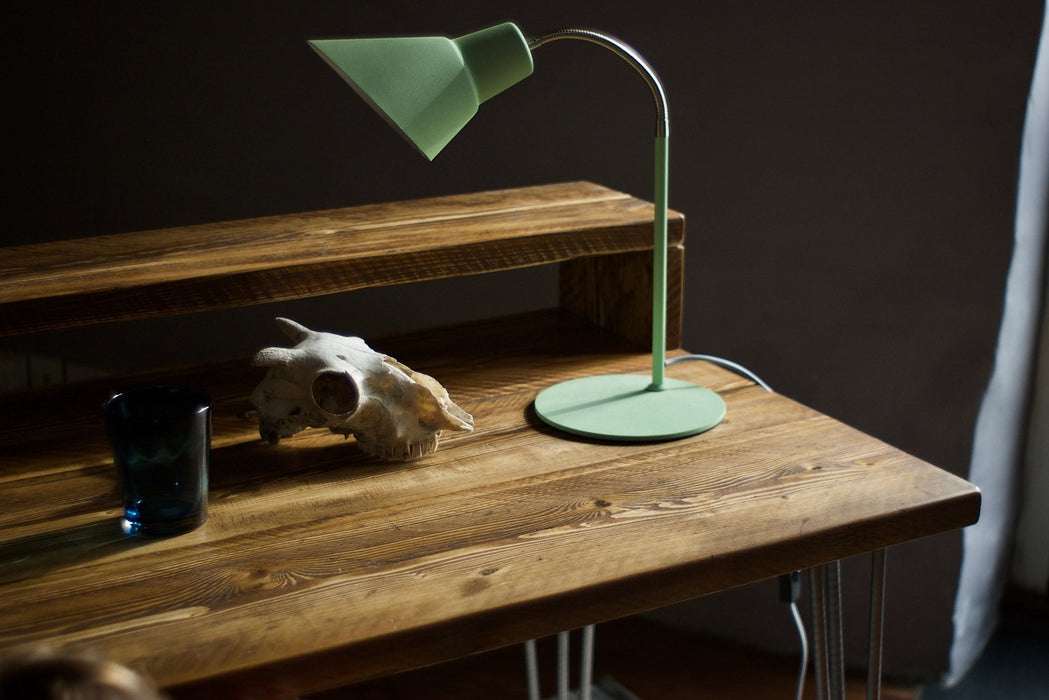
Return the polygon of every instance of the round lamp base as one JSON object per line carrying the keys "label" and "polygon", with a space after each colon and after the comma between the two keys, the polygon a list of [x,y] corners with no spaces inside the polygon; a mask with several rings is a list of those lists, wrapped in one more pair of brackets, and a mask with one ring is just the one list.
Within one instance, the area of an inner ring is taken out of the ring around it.
{"label": "round lamp base", "polygon": [[551,426],[576,435],[620,441],[646,441],[669,440],[699,434],[716,426],[725,416],[725,403],[717,393],[700,386],[675,379],[665,379],[661,390],[650,390],[650,377],[638,375],[601,375],[565,381],[543,391],[535,398],[534,405],[539,418]]}

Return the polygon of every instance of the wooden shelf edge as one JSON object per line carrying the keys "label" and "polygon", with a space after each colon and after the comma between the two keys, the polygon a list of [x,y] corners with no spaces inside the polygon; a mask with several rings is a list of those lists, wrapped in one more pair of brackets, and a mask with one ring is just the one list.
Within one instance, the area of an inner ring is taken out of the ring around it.
{"label": "wooden shelf edge", "polygon": [[[344,292],[364,288],[507,270],[591,257],[652,250],[651,205],[619,192],[586,182],[559,184],[202,225],[0,249],[0,265],[7,273],[0,283],[0,338],[112,322],[183,314]],[[684,236],[684,217],[673,211],[668,223],[670,245],[680,247]]]}

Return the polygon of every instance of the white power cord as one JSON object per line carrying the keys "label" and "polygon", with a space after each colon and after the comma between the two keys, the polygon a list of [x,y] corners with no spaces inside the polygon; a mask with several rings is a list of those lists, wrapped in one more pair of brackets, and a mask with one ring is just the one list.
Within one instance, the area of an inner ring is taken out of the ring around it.
{"label": "white power cord", "polygon": [[[787,575],[781,579],[785,586],[792,581],[796,583],[790,587],[784,597],[784,601],[789,603],[790,610],[799,634],[801,650],[801,661],[796,685],[795,700],[802,700],[805,678],[807,670],[809,650],[806,630],[796,602],[800,589],[797,583],[797,574]],[[731,370],[745,377],[767,391],[772,392],[772,388],[756,374],[747,368],[735,362],[716,356],[704,354],[689,354],[672,358],[665,361],[665,365],[669,366],[680,362],[697,360],[706,361]]]}
{"label": "white power cord", "polygon": [[683,361],[700,360],[710,362],[734,371],[753,381],[767,391],[773,391],[770,386],[754,373],[745,367],[730,360],[710,355],[700,354],[690,354],[672,358],[665,361],[665,366],[669,366]]}
{"label": "white power cord", "polygon": [[804,685],[808,662],[808,645],[805,627],[799,611],[796,602],[790,602],[790,608],[799,634],[801,649],[801,657],[800,668],[797,680],[796,687],[795,700],[801,700],[803,696]]}

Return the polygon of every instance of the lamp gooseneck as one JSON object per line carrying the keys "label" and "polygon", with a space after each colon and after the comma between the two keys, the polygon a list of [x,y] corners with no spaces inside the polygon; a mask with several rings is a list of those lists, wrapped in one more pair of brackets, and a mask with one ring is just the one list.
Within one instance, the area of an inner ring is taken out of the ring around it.
{"label": "lamp gooseneck", "polygon": [[655,136],[655,159],[654,214],[652,330],[652,379],[648,389],[654,391],[663,390],[666,350],[666,320],[667,296],[666,285],[668,237],[667,239],[669,110],[665,91],[655,71],[641,55],[628,44],[612,36],[588,29],[557,29],[532,37],[528,43],[528,49],[533,50],[553,41],[565,39],[578,39],[602,46],[626,61],[644,80],[651,93],[656,111]]}
{"label": "lamp gooseneck", "polygon": [[631,46],[612,36],[590,29],[569,29],[565,28],[545,32],[529,39],[528,44],[529,49],[533,50],[553,41],[567,39],[577,39],[600,45],[613,52],[632,66],[646,82],[654,100],[656,112],[656,137],[669,138],[669,111],[665,91],[657,74],[648,62]]}

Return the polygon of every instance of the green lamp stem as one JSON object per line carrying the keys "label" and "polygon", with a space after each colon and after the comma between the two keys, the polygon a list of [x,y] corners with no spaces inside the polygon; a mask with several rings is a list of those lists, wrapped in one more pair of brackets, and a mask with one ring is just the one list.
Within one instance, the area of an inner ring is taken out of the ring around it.
{"label": "green lamp stem", "polygon": [[666,284],[668,239],[667,235],[669,114],[665,92],[657,75],[650,65],[630,46],[615,38],[592,30],[582,29],[558,29],[537,36],[529,40],[529,49],[533,50],[547,43],[562,39],[577,39],[600,45],[611,51],[631,65],[644,79],[652,95],[656,110],[655,147],[655,161],[653,269],[652,370],[651,390],[663,390],[666,347],[666,329],[667,299]]}

